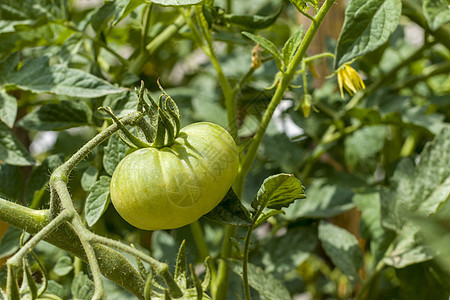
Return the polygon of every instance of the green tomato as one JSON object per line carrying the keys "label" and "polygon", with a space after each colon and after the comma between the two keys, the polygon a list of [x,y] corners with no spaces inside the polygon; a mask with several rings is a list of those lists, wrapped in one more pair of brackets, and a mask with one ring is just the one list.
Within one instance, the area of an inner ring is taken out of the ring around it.
{"label": "green tomato", "polygon": [[128,222],[136,227],[147,230],[169,229],[181,227],[191,223],[210,211],[223,199],[236,177],[239,164],[238,150],[234,141],[227,131],[216,124],[201,122],[188,125],[181,130],[178,136],[170,146],[159,149],[150,147],[137,150],[128,155],[118,164],[111,179],[110,192],[112,203],[120,215]]}

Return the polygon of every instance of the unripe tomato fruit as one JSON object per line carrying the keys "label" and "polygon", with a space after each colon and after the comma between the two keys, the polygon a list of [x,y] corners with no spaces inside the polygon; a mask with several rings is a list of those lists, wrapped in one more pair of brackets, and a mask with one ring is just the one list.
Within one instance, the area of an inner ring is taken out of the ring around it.
{"label": "unripe tomato fruit", "polygon": [[112,176],[110,188],[111,201],[118,212],[126,221],[136,227],[147,230],[170,229],[180,227],[191,223],[210,211],[223,199],[236,177],[239,163],[238,150],[234,141],[226,130],[215,124],[203,122],[188,125],[181,130],[178,136],[171,145],[159,149],[150,147],[137,150],[126,156],[117,166]]}

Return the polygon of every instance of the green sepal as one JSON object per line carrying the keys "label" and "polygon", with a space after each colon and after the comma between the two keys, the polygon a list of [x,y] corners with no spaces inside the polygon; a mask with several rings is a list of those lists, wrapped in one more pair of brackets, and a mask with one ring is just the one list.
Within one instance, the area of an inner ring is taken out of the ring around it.
{"label": "green sepal", "polygon": [[33,300],[37,298],[38,290],[37,284],[34,280],[26,258],[25,257],[22,261],[23,271],[23,279],[21,288],[21,292],[24,293],[30,293],[31,299],[34,299]]}
{"label": "green sepal", "polygon": [[255,15],[241,15],[225,14],[223,18],[225,22],[233,24],[249,29],[263,29],[268,27],[272,25],[277,20],[281,13],[284,5],[281,5],[279,9],[276,13],[267,16]]}
{"label": "green sepal", "polygon": [[132,134],[123,124],[113,113],[110,107],[100,107],[99,110],[101,110],[107,113],[113,120],[117,125],[122,132],[135,146],[139,148],[143,148],[150,147],[151,145],[141,140]]}
{"label": "green sepal", "polygon": [[205,292],[207,290],[211,282],[212,274],[210,264],[210,257],[206,257],[204,262],[205,268],[206,269],[204,278],[202,284],[202,288]]}
{"label": "green sepal", "polygon": [[185,240],[183,240],[181,244],[178,252],[175,271],[174,276],[174,278],[181,287],[187,288],[187,274],[186,276],[187,270],[186,254],[185,247]]}
{"label": "green sepal", "polygon": [[195,272],[194,268],[193,268],[192,264],[189,264],[189,266],[191,278],[193,281],[196,292],[197,298],[199,300],[201,300],[203,296],[202,284],[199,279]]}

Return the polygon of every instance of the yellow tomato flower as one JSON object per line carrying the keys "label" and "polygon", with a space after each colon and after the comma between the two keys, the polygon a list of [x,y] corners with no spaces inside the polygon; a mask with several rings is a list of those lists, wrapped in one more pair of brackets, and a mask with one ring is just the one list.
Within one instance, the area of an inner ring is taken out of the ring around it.
{"label": "yellow tomato flower", "polygon": [[359,75],[356,70],[351,67],[347,65],[342,66],[338,71],[338,83],[342,99],[343,97],[344,99],[343,88],[344,87],[348,93],[352,96],[358,91],[364,89],[365,87],[364,83]]}

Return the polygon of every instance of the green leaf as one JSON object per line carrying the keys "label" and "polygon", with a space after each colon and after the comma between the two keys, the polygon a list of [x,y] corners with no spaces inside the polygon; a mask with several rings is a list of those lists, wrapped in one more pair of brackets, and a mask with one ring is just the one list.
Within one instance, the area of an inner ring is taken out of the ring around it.
{"label": "green leaf", "polygon": [[16,53],[11,54],[8,56],[2,61],[0,61],[0,84],[6,81],[9,75],[13,73],[17,66],[20,60],[20,56],[18,52],[14,52]]}
{"label": "green leaf", "polygon": [[0,164],[0,196],[9,200],[15,201],[19,200],[22,194],[23,190],[23,176],[18,166],[16,166],[5,164]]}
{"label": "green leaf", "polygon": [[83,173],[81,179],[81,185],[84,191],[90,191],[90,190],[97,180],[99,174],[98,169],[91,165],[89,165]]}
{"label": "green leaf", "polygon": [[265,266],[265,271],[283,278],[283,276],[291,271],[304,262],[314,250],[317,244],[317,229],[312,226],[308,227],[298,227],[290,229],[282,236],[267,238],[260,250],[261,254],[261,261]]}
{"label": "green leaf", "polygon": [[92,299],[93,295],[94,295],[95,287],[94,283],[90,280],[88,276],[80,272],[74,278],[72,282],[71,288],[72,296],[76,299]]}
{"label": "green leaf", "polygon": [[[268,299],[287,300],[292,299],[287,289],[284,284],[269,273],[264,271],[263,269],[248,262],[248,279],[249,285],[257,291],[263,298]],[[229,266],[232,271],[238,275],[242,277],[242,261],[231,259],[226,259],[226,262]]]}
{"label": "green leaf", "polygon": [[290,62],[294,56],[298,49],[302,41],[303,33],[303,26],[300,26],[298,30],[291,36],[289,38],[284,45],[282,51],[282,57],[285,67],[289,66]]}
{"label": "green leaf", "polygon": [[417,264],[400,269],[395,270],[396,277],[399,279],[399,294],[401,299],[415,300],[432,299],[440,299],[447,300],[449,297],[449,291],[450,289],[449,285],[450,279],[448,275],[439,270],[439,266],[431,262],[429,263],[425,263]]}
{"label": "green leaf", "polygon": [[41,56],[43,57],[28,59],[20,69],[16,72],[4,74],[1,78],[0,84],[12,84],[22,89],[38,93],[47,92],[73,97],[94,98],[116,93],[122,92],[124,89],[113,86],[106,81],[81,70],[68,68],[61,65],[49,65],[49,56]]}
{"label": "green leaf", "polygon": [[402,6],[401,0],[352,0],[348,5],[345,12],[345,18],[343,27],[339,39],[336,52],[335,69],[357,57],[373,51],[385,43],[397,27],[400,18]]}
{"label": "green leaf", "polygon": [[385,140],[387,136],[387,127],[383,125],[371,126],[360,129],[348,136],[345,140],[345,158],[347,165],[357,172],[369,173],[373,173],[377,164],[377,155],[383,148]]}
{"label": "green leaf", "polygon": [[73,268],[73,266],[72,259],[68,256],[62,256],[58,258],[58,259],[55,266],[54,265],[53,271],[59,276],[64,276],[68,274]]}
{"label": "green leaf", "polygon": [[426,261],[430,260],[434,258],[436,254],[432,249],[428,247],[423,244],[422,239],[419,232],[419,228],[411,223],[407,223],[397,237],[396,240],[397,241],[391,251],[384,257],[383,261],[388,265],[392,266],[396,268],[403,268],[407,266]]}
{"label": "green leaf", "polygon": [[98,221],[107,208],[110,201],[109,196],[110,177],[106,176],[101,176],[97,182],[92,186],[91,191],[86,200],[85,207],[85,216],[87,224],[91,227]]}
{"label": "green leaf", "polygon": [[88,105],[83,101],[66,101],[64,100],[59,103],[52,103],[40,106],[39,109],[28,114],[25,117],[18,121],[18,125],[28,130],[48,131],[51,130],[61,130],[74,127],[84,126],[91,122],[92,118],[92,112]]}
{"label": "green leaf", "polygon": [[126,152],[129,148],[120,138],[118,134],[113,134],[110,138],[107,145],[104,149],[103,164],[105,169],[108,174],[112,176],[113,173],[116,167],[119,163],[125,156]]}
{"label": "green leaf", "polygon": [[[369,108],[365,108],[357,107],[349,111],[349,115],[358,119],[364,124],[376,125],[377,124],[390,124],[388,125],[396,124],[406,128],[417,129],[424,129],[433,134],[439,134],[445,124],[443,123],[445,116],[438,113],[427,113],[427,107],[423,106],[412,107],[408,106],[395,109],[387,109],[383,110],[377,107]],[[388,97],[386,95],[383,97],[396,101],[395,97]]]}
{"label": "green leaf", "polygon": [[8,127],[12,128],[14,124],[16,118],[17,112],[17,101],[15,97],[8,95],[4,90],[0,90],[0,120],[4,122]]}
{"label": "green leaf", "polygon": [[244,27],[250,29],[263,29],[268,27],[275,23],[275,22],[281,13],[283,8],[282,4],[279,9],[276,13],[267,16],[255,15],[249,15],[251,16],[244,15],[224,14],[224,21],[233,24]]}
{"label": "green leaf", "polygon": [[[21,230],[14,227],[10,226],[4,234],[0,241],[0,259],[10,256],[16,252],[19,248],[20,244],[20,238],[22,234]],[[26,234],[27,239],[28,238],[29,234]],[[26,241],[26,239],[23,240]]]}
{"label": "green leaf", "polygon": [[450,127],[447,126],[433,141],[428,143],[421,154],[419,163],[415,167],[411,160],[407,159],[402,160],[398,165],[391,180],[391,184],[392,188],[390,190],[384,189],[381,194],[382,206],[383,225],[388,228],[393,230],[399,232],[410,218],[414,216],[428,216],[437,212],[440,207],[449,200],[450,166],[450,132]]}
{"label": "green leaf", "polygon": [[360,233],[362,237],[370,241],[370,248],[371,252],[378,262],[383,257],[385,252],[391,241],[392,234],[384,230],[381,223],[381,207],[380,192],[376,190],[368,190],[366,191],[360,191],[354,195],[353,200],[361,214],[360,229]]}
{"label": "green leaf", "polygon": [[279,210],[283,207],[287,207],[296,200],[306,198],[304,192],[304,188],[299,180],[294,175],[288,174],[280,174],[271,176],[265,179],[257,194],[256,199],[252,203],[253,208],[266,207]]}
{"label": "green leaf", "polygon": [[441,26],[450,22],[450,9],[447,0],[424,0],[422,3],[424,14],[428,24],[431,30],[436,30]]}
{"label": "green leaf", "polygon": [[32,157],[21,143],[15,136],[5,123],[0,120],[0,160],[3,163],[12,164],[10,165],[27,166],[34,165],[36,160]]}
{"label": "green leaf", "polygon": [[[64,158],[63,154],[55,154],[47,157],[40,165],[33,168],[27,181],[24,193],[24,201],[26,204],[30,204],[38,200],[34,197],[40,197],[41,191],[46,189],[51,173],[58,167],[64,163]],[[33,208],[38,208],[37,206]]]}
{"label": "green leaf", "polygon": [[123,19],[131,13],[134,9],[143,4],[148,3],[144,0],[116,0],[114,3],[115,9],[113,26],[114,26]]}
{"label": "green leaf", "polygon": [[337,215],[354,207],[354,203],[352,201],[353,192],[349,189],[336,184],[332,185],[324,183],[319,180],[315,180],[307,189],[308,199],[304,201],[298,201],[285,210],[285,218],[289,220],[295,220],[299,218],[328,218]]}
{"label": "green leaf", "polygon": [[243,35],[249,38],[259,45],[271,54],[275,61],[279,70],[283,70],[283,66],[281,53],[280,52],[274,44],[269,40],[261,36],[256,35],[248,32],[242,32]]}
{"label": "green leaf", "polygon": [[358,243],[356,237],[347,231],[332,224],[324,221],[321,221],[319,225],[318,236],[326,253],[335,265],[352,280],[356,280],[358,277],[358,271],[363,265],[363,255]]}
{"label": "green leaf", "polygon": [[202,0],[150,0],[151,2],[164,6],[188,6],[193,5],[200,4],[204,1]]}
{"label": "green leaf", "polygon": [[252,220],[248,211],[242,204],[240,200],[234,192],[232,188],[230,188],[226,195],[218,205],[211,211],[205,215],[203,217],[209,220],[215,221],[223,224],[227,224],[241,226],[248,226],[252,225]]}

